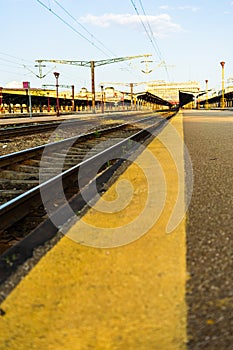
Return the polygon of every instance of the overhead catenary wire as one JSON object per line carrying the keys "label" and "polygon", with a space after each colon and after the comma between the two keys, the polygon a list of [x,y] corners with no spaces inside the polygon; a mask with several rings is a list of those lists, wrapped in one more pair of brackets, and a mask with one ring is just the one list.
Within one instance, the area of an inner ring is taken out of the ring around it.
{"label": "overhead catenary wire", "polygon": [[[146,24],[145,24],[135,3],[133,0],[130,0],[132,5],[133,6],[135,11],[139,18],[142,25],[145,30],[146,34],[156,53],[158,57],[161,61],[164,61],[160,50],[156,40],[154,36],[154,34],[150,24],[148,20],[148,17],[146,13],[143,5],[142,0],[139,0],[139,2],[145,18],[146,20]],[[170,80],[168,70],[165,64],[165,69],[167,74],[168,80]]]}
{"label": "overhead catenary wire", "polygon": [[[16,62],[6,59],[0,57],[0,60],[4,62],[11,63],[17,66],[23,67],[25,65],[21,64],[20,64]],[[10,66],[9,64],[8,66]]]}
{"label": "overhead catenary wire", "polygon": [[[45,4],[41,1],[40,0],[36,0],[38,3],[44,7],[50,12],[67,26],[73,31],[81,37],[88,42],[97,49],[103,53],[103,54],[108,56],[109,57],[110,57],[103,49],[98,46],[91,40],[86,36],[79,31],[72,25],[67,21],[59,15],[50,7]],[[60,4],[58,4],[61,8],[68,13]],[[71,16],[70,13],[69,16]],[[93,38],[95,37],[93,36],[92,36]],[[57,4],[57,1],[56,2]],[[73,16],[72,17],[73,19]]]}
{"label": "overhead catenary wire", "polygon": [[18,63],[18,61],[27,62],[32,64],[35,62],[27,60],[20,58],[16,56],[11,55],[3,52],[0,52],[0,55],[7,56],[11,58],[13,58],[17,60]]}
{"label": "overhead catenary wire", "polygon": [[[29,64],[33,64],[35,63],[12,55],[10,55],[6,53],[0,52],[0,62],[1,61],[8,63],[10,63],[13,65],[6,64],[3,65],[11,67],[12,65],[17,68],[27,68],[27,65],[23,62],[31,63]],[[2,56],[6,56],[15,59],[15,61],[5,58],[1,57]],[[19,62],[21,61],[22,63]]]}
{"label": "overhead catenary wire", "polygon": [[[4,52],[0,52],[0,57],[1,67],[7,67],[14,68],[18,71],[9,71],[5,69],[3,70],[1,70],[2,72],[14,75],[16,74],[19,75],[19,70],[25,69],[25,68],[30,71],[29,66],[29,64],[33,64],[34,66],[34,62],[29,61],[22,58],[17,57]],[[9,56],[12,59],[8,59]],[[23,74],[26,75],[26,73]],[[4,56],[6,57],[5,59]],[[26,63],[28,64],[25,64]]]}
{"label": "overhead catenary wire", "polygon": [[[51,6],[49,0],[49,6],[48,6],[40,0],[36,0],[39,4],[45,8],[56,17],[61,21],[73,31],[101,52],[106,56],[109,58],[112,57],[108,54],[110,53],[114,56],[117,57],[117,55],[107,48],[105,44],[103,43],[97,38],[79,22],[78,22],[70,12],[56,0],[53,1],[67,14],[65,15],[67,15],[74,20],[76,24],[78,24],[90,37],[91,35],[91,39],[90,39],[85,35],[83,34],[61,16],[54,11]],[[133,73],[129,64],[125,62],[122,63],[128,67],[126,68],[131,74]],[[105,49],[103,49],[93,42],[93,39],[103,47]],[[106,51],[107,49],[108,53]]]}
{"label": "overhead catenary wire", "polygon": [[96,40],[97,44],[98,43],[110,53],[111,55],[116,56],[116,54],[114,53],[103,43],[94,35],[83,25],[78,21],[77,20],[71,13],[60,4],[59,3],[57,0],[53,0],[63,11],[79,25],[84,31],[90,35],[92,39]]}
{"label": "overhead catenary wire", "polygon": [[132,0],[130,0],[132,5],[133,6],[135,11],[138,16],[141,23],[146,33],[148,38],[156,52],[156,53],[161,60],[161,56],[160,52],[156,46],[155,46],[150,34],[148,31],[148,30],[136,6],[134,1]]}
{"label": "overhead catenary wire", "polygon": [[146,13],[143,5],[142,0],[139,0],[140,5],[144,15],[146,19],[147,26],[149,30],[150,34],[150,40],[152,44],[153,47],[157,53],[159,58],[160,58],[161,61],[162,59],[162,55],[156,40],[154,36],[154,34],[149,21],[148,22],[148,17]]}
{"label": "overhead catenary wire", "polygon": [[[63,11],[83,29],[86,33],[88,33],[92,39],[93,41],[93,39],[109,52],[112,56],[117,57],[118,55],[112,51],[92,33],[82,24],[63,6],[56,0],[53,0]],[[129,68],[129,64],[124,62],[124,64],[126,64]],[[110,57],[109,55],[106,56]],[[128,70],[129,72],[129,69]]]}

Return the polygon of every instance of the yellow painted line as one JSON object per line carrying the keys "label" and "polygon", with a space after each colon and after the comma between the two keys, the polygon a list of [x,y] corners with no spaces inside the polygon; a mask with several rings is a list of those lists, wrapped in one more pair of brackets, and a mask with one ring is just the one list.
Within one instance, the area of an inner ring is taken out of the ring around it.
{"label": "yellow painted line", "polygon": [[[166,196],[164,206],[151,227],[137,239],[129,229],[132,222],[147,205],[159,205],[156,201],[156,197],[163,188],[148,188],[148,181],[139,166],[132,164],[118,181],[127,180],[131,182],[134,192],[129,204],[114,213],[102,213],[93,208],[67,233],[72,239],[65,237],[49,252],[41,260],[21,282],[1,305],[6,314],[0,318],[0,350],[23,350],[35,349],[58,350],[179,350],[186,349],[186,312],[185,293],[186,271],[185,216],[177,226],[176,220],[172,224],[174,229],[169,233],[165,232],[179,194],[178,217],[183,209],[182,197],[184,199],[183,157],[182,143],[175,142],[170,128],[166,127],[159,138],[154,140],[139,157],[144,171],[152,166],[144,156],[148,151],[154,154],[160,163],[166,178]],[[93,244],[103,244],[107,240],[101,240],[102,229],[109,228],[125,227],[125,235],[135,239],[131,243],[113,248],[97,248],[78,244],[76,234],[82,227],[84,222],[86,233],[92,235],[87,229],[88,225],[91,231],[96,227],[97,240]],[[183,139],[182,117],[179,113],[172,121],[173,126]],[[104,196],[106,201],[117,200],[116,187],[114,184]],[[168,149],[172,146],[178,156],[175,163]],[[151,208],[143,214],[152,216]],[[150,195],[152,191],[152,202],[147,202]],[[139,228],[145,230],[145,226]]]}

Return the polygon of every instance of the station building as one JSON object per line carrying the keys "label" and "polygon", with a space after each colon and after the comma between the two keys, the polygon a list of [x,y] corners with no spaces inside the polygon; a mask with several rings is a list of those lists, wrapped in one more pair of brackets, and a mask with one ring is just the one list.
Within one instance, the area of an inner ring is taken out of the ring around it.
{"label": "station building", "polygon": [[[46,113],[50,112],[54,113],[58,107],[57,100],[59,100],[59,110],[62,112],[87,111],[92,111],[92,92],[83,86],[80,91],[75,93],[73,86],[71,90],[62,91],[59,88],[59,91],[42,88],[32,88],[28,89],[22,88],[0,88],[0,114],[11,113],[29,113],[29,106],[30,104],[32,113],[44,112]],[[130,109],[159,109],[168,108],[171,104],[165,100],[148,92],[148,91],[138,94],[132,94],[128,92],[120,91],[116,90],[112,87],[106,87],[104,90],[95,92],[95,109],[102,111],[104,105],[104,110],[115,111],[113,110]]]}
{"label": "station building", "polygon": [[161,81],[157,81],[149,82],[147,85],[147,91],[175,105],[179,104],[179,91],[183,91],[197,93],[200,91],[200,83],[195,81],[181,82],[166,82],[162,80]]}

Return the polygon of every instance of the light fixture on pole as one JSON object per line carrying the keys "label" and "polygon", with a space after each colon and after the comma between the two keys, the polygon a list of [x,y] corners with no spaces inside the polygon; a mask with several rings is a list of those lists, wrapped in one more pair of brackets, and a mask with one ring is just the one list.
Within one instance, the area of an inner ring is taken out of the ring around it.
{"label": "light fixture on pole", "polygon": [[2,106],[3,108],[2,104],[3,96],[2,90],[3,92],[3,87],[0,87],[0,114],[2,111]]}
{"label": "light fixture on pole", "polygon": [[207,79],[205,80],[206,86],[206,99],[205,108],[208,109],[209,108],[208,99],[208,80]]}
{"label": "light fixture on pole", "polygon": [[103,88],[104,88],[102,84],[101,87],[101,113],[104,113],[104,95]]}
{"label": "light fixture on pole", "polygon": [[26,91],[26,95],[28,95],[29,103],[29,113],[31,119],[32,117],[32,105],[31,101],[30,86],[30,82],[26,81],[24,82],[23,83],[23,87]]}
{"label": "light fixture on pole", "polygon": [[133,83],[130,83],[130,89],[131,103],[131,111],[133,108]]}
{"label": "light fixture on pole", "polygon": [[60,73],[56,72],[54,72],[54,75],[56,79],[56,113],[58,117],[60,115],[59,110],[59,102],[58,87],[59,87],[58,80]]}
{"label": "light fixture on pole", "polygon": [[129,56],[109,59],[105,60],[93,61],[83,61],[63,60],[53,60],[55,59],[49,60],[41,59],[35,61],[38,63],[39,71],[39,77],[41,78],[43,77],[42,72],[42,62],[51,62],[63,64],[68,64],[86,67],[90,67],[91,69],[91,76],[92,96],[92,112],[95,113],[95,69],[96,67],[108,64],[120,62],[128,60],[135,59],[141,57],[146,57],[153,56],[150,54],[143,54],[145,55]]}
{"label": "light fixture on pole", "polygon": [[225,77],[223,76],[225,76],[224,71],[225,62],[224,61],[220,62],[220,63],[222,67],[222,99],[221,106],[223,110],[225,107],[224,91],[225,87],[224,86],[224,81]]}
{"label": "light fixture on pole", "polygon": [[75,105],[74,90],[74,85],[71,86],[72,91],[71,95],[72,93],[72,111],[75,111]]}

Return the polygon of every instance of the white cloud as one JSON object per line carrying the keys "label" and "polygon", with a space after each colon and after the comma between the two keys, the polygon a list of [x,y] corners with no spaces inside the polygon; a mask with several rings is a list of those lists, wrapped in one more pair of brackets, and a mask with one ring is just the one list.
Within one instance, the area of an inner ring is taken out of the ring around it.
{"label": "white cloud", "polygon": [[163,5],[159,7],[161,10],[167,10],[171,8],[167,5]]}
{"label": "white cloud", "polygon": [[191,10],[192,12],[196,12],[200,9],[197,7],[196,7],[188,5],[183,6],[173,7],[167,5],[163,5],[159,7],[159,9],[164,10],[171,10],[169,11],[173,10],[173,11],[178,9],[179,10]]}
{"label": "white cloud", "polygon": [[6,88],[22,88],[23,86],[22,82],[16,81],[10,81],[12,82],[8,82],[6,85]]}
{"label": "white cloud", "polygon": [[133,25],[141,25],[141,20],[145,23],[149,22],[153,31],[155,36],[162,37],[160,36],[165,36],[172,32],[178,32],[182,30],[181,26],[178,24],[173,22],[171,18],[168,14],[161,14],[156,16],[150,15],[152,16],[140,16],[128,14],[116,14],[108,13],[110,14],[105,14],[101,16],[96,16],[89,14],[84,17],[80,19],[83,23],[87,23],[101,27],[108,27],[115,24],[120,25],[126,26]]}
{"label": "white cloud", "polygon": [[114,14],[108,13],[110,14],[105,14],[101,16],[96,16],[89,14],[84,17],[81,18],[81,21],[85,23],[90,23],[90,24],[102,27],[108,27],[112,24],[120,24],[122,25],[131,24],[139,21],[137,19],[137,16],[132,15],[128,14]]}
{"label": "white cloud", "polygon": [[197,7],[187,5],[185,6],[179,6],[178,9],[181,10],[191,10],[192,12],[196,12],[200,9]]}

